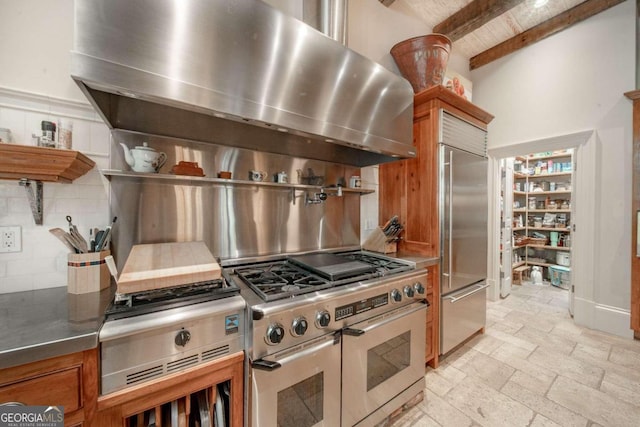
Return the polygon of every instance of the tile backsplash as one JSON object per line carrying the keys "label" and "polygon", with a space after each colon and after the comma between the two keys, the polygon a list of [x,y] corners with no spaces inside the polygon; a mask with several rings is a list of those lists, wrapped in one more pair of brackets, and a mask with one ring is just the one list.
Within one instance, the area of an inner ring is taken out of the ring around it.
{"label": "tile backsplash", "polygon": [[73,124],[73,149],[81,152],[96,162],[96,166],[88,173],[69,184],[43,183],[43,225],[35,225],[25,189],[15,180],[0,180],[0,226],[21,226],[22,251],[14,253],[0,253],[0,293],[6,293],[61,286],[67,286],[67,248],[48,231],[53,227],[67,228],[66,215],[70,215],[81,233],[88,239],[90,227],[104,228],[109,222],[109,183],[98,171],[109,166],[108,156],[110,140],[109,130],[90,105],[86,104],[0,88],[0,128],[11,129],[12,144],[35,145],[31,133],[40,134],[40,123],[43,119],[56,122],[59,118],[72,120]]}

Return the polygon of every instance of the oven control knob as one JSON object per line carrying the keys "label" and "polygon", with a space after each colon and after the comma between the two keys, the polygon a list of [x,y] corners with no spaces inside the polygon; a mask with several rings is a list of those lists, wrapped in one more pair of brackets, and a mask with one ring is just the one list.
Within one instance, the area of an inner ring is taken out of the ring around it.
{"label": "oven control knob", "polygon": [[276,323],[277,324],[272,324],[267,328],[266,337],[265,337],[267,344],[274,345],[279,344],[282,340],[284,336],[284,329],[281,325]]}
{"label": "oven control knob", "polygon": [[184,329],[182,329],[175,337],[174,341],[177,346],[184,347],[190,341],[191,337],[191,336],[190,332]]}
{"label": "oven control knob", "polygon": [[291,331],[292,335],[298,337],[304,335],[307,329],[308,325],[308,324],[307,320],[303,317],[298,317],[293,320],[292,325]]}
{"label": "oven control knob", "polygon": [[401,302],[402,298],[402,296],[401,292],[397,289],[393,289],[390,294],[391,295],[391,299],[395,302]]}
{"label": "oven control knob", "polygon": [[317,313],[315,322],[316,326],[317,327],[321,329],[328,327],[331,320],[331,317],[329,312],[325,310],[324,310]]}
{"label": "oven control knob", "polygon": [[416,293],[421,295],[425,293],[425,289],[421,282],[416,282],[413,286],[414,289]]}
{"label": "oven control knob", "polygon": [[413,298],[414,294],[414,288],[410,287],[412,286],[406,285],[403,290],[405,295],[409,298]]}

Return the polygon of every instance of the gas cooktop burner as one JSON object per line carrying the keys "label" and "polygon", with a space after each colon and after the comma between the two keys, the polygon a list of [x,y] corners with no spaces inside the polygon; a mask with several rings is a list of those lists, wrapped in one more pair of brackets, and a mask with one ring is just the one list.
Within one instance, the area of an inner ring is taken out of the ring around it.
{"label": "gas cooktop burner", "polygon": [[[412,265],[386,257],[360,251],[331,254],[323,253],[305,255],[289,259],[250,265],[235,268],[235,273],[255,292],[265,301],[271,301],[328,288],[384,276],[391,273],[397,273],[413,269]],[[328,271],[329,278],[336,271],[340,273],[335,275],[338,279],[330,280],[319,275]],[[306,266],[305,262],[315,262],[315,265],[310,264]],[[352,273],[344,268],[354,268]],[[330,261],[334,258],[333,265]]]}
{"label": "gas cooktop burner", "polygon": [[236,274],[266,301],[283,298],[320,289],[326,288],[331,286],[330,282],[305,271],[283,261],[274,263],[262,264],[236,269]]}
{"label": "gas cooktop burner", "polygon": [[159,289],[131,294],[117,294],[114,301],[106,310],[106,320],[112,320],[144,314],[218,299],[239,294],[241,290],[234,284],[230,284],[223,279],[195,283],[177,287]]}

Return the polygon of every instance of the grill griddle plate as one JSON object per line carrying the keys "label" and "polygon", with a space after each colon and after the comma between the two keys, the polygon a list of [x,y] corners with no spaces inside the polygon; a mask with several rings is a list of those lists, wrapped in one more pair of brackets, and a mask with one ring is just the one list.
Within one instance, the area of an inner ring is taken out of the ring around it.
{"label": "grill griddle plate", "polygon": [[304,268],[332,281],[338,280],[349,277],[376,271],[376,266],[359,261],[350,259],[329,253],[312,253],[288,258],[289,261],[299,266]]}

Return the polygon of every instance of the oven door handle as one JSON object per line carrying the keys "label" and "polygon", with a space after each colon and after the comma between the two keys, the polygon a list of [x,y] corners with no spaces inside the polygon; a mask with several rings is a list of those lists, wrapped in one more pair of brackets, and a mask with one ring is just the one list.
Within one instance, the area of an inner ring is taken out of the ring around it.
{"label": "oven door handle", "polygon": [[368,320],[368,326],[362,329],[352,328],[346,328],[342,330],[344,335],[356,336],[356,337],[364,335],[367,332],[397,320],[400,318],[424,310],[425,312],[428,308],[426,300],[420,300],[397,311],[387,318],[388,314],[383,314]]}
{"label": "oven door handle", "polygon": [[276,360],[259,359],[252,362],[251,363],[252,368],[267,371],[273,371],[300,358],[306,357],[316,352],[331,346],[340,344],[340,332],[336,332],[319,338],[317,343],[300,345],[300,350],[296,351],[291,349],[285,351],[287,355],[279,359],[277,353],[268,357],[275,359]]}
{"label": "oven door handle", "polygon": [[252,363],[252,368],[267,371],[272,371],[277,369],[281,367],[282,366],[279,362],[271,361],[263,359],[260,359],[253,362]]}

